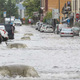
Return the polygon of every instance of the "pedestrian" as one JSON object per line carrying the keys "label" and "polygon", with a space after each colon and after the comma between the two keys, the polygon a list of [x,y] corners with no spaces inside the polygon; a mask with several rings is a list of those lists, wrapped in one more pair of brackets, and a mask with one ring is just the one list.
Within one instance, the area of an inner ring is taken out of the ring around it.
{"label": "pedestrian", "polygon": [[31,25],[33,25],[33,18],[31,21]]}
{"label": "pedestrian", "polygon": [[29,18],[28,23],[31,24],[31,19],[30,20]]}

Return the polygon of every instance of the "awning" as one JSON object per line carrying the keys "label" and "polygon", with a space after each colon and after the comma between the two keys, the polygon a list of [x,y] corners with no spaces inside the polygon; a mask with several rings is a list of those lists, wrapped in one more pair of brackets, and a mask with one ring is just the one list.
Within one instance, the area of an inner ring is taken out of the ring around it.
{"label": "awning", "polygon": [[72,19],[74,17],[69,17],[65,19],[61,22],[65,22],[69,19]]}

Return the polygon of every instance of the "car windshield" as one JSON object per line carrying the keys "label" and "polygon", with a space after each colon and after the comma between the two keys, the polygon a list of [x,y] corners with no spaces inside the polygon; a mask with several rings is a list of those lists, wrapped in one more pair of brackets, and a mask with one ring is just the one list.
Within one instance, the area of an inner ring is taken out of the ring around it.
{"label": "car windshield", "polygon": [[22,22],[18,19],[17,19],[13,22]]}
{"label": "car windshield", "polygon": [[72,31],[72,29],[66,28],[68,29],[65,28],[61,30],[64,31]]}
{"label": "car windshield", "polygon": [[0,25],[0,29],[4,29],[6,28],[2,25]]}
{"label": "car windshield", "polygon": [[46,25],[43,25],[44,28]]}
{"label": "car windshield", "polygon": [[47,25],[47,28],[52,28],[52,26],[51,25]]}
{"label": "car windshield", "polygon": [[79,30],[79,28],[75,27],[74,26],[73,30]]}

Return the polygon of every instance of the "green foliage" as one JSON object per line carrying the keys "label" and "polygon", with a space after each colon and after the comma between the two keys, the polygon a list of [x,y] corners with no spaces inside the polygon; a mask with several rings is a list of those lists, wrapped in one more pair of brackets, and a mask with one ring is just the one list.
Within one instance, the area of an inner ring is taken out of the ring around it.
{"label": "green foliage", "polygon": [[4,4],[6,4],[6,0],[0,0],[0,23],[3,22],[3,13],[6,9],[6,5]]}
{"label": "green foliage", "polygon": [[24,7],[26,7],[26,14],[28,17],[28,14],[31,18],[33,16],[33,12],[35,12],[39,11],[40,1],[41,0],[25,0],[23,4]]}
{"label": "green foliage", "polygon": [[52,18],[52,10],[51,12],[47,12],[45,17],[43,18],[43,22],[46,22],[46,20]]}
{"label": "green foliage", "polygon": [[[12,17],[13,16],[18,17],[18,9],[15,4],[14,1],[14,0],[13,1],[10,5],[10,0],[0,0],[0,23],[4,21],[3,12],[6,11],[6,17],[10,17],[10,12]],[[11,7],[10,8],[10,6],[11,6]]]}
{"label": "green foliage", "polygon": [[28,19],[25,19],[25,24],[28,24]]}
{"label": "green foliage", "polygon": [[16,3],[16,1],[15,0],[11,0],[12,3]]}
{"label": "green foliage", "polygon": [[39,13],[42,14],[43,12],[43,11],[39,6]]}
{"label": "green foliage", "polygon": [[[6,10],[7,14],[6,12],[8,18],[9,16],[10,18],[10,13],[11,15],[11,16],[15,16],[17,19],[18,15],[18,7],[16,7],[16,4],[11,2],[11,3],[10,5],[10,0],[8,0],[8,2],[6,4]],[[10,8],[10,6],[11,6],[11,7]]]}

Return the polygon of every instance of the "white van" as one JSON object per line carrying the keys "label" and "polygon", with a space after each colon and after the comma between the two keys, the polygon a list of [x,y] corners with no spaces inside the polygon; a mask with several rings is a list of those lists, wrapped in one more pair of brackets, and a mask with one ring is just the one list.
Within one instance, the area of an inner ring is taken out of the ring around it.
{"label": "white van", "polygon": [[14,23],[14,19],[13,18],[9,19],[11,18],[5,18],[5,24],[9,24],[11,20],[11,23]]}
{"label": "white van", "polygon": [[59,34],[62,28],[67,28],[69,26],[66,24],[56,24],[56,26],[55,33]]}
{"label": "white van", "polygon": [[20,19],[15,19],[14,22],[15,26],[16,25],[22,26],[22,23]]}

